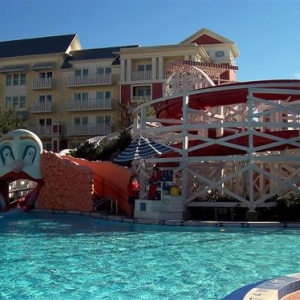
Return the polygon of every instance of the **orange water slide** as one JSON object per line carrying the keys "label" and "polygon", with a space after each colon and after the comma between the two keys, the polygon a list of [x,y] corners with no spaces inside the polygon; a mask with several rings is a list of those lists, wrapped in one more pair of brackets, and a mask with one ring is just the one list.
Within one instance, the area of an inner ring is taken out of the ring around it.
{"label": "orange water slide", "polygon": [[128,184],[132,175],[132,171],[128,168],[117,165],[111,162],[90,161],[72,157],[67,155],[61,158],[67,159],[76,163],[81,166],[85,166],[89,168],[92,172],[93,178],[93,187],[94,191],[97,195],[106,197],[109,196],[114,197],[118,200],[118,204],[119,210],[124,212],[128,214],[130,213],[130,207],[127,200],[128,198],[128,194],[127,190]]}

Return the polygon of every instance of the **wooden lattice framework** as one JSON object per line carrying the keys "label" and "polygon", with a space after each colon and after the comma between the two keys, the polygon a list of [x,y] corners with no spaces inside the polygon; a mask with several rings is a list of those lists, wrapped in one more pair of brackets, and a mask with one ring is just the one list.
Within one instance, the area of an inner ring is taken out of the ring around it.
{"label": "wooden lattice framework", "polygon": [[[206,110],[195,108],[191,101],[205,93],[207,89],[191,90],[175,95],[155,100],[141,105],[134,111],[135,119],[134,134],[153,138],[174,147],[174,156],[166,156],[147,159],[145,163],[154,163],[159,164],[180,174],[184,210],[190,207],[244,207],[254,212],[258,207],[270,207],[276,205],[275,198],[279,195],[286,197],[300,192],[300,125],[299,121],[300,113],[300,80],[250,82],[237,85],[226,85],[209,88],[213,92],[227,91],[237,88],[243,88],[247,95],[240,103],[227,104],[219,103]],[[181,101],[182,117],[178,118],[155,116],[147,117],[146,110],[148,105],[160,105],[165,102],[170,103],[174,100]],[[219,149],[227,149],[225,153],[220,152],[209,155],[205,149]],[[217,201],[223,197],[229,197],[232,201]],[[209,132],[214,132],[215,136],[211,137]]]}

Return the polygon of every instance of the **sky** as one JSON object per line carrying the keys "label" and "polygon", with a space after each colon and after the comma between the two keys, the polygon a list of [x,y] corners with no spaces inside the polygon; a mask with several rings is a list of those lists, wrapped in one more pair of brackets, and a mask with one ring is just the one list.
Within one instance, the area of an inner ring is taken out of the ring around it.
{"label": "sky", "polygon": [[5,41],[68,34],[77,34],[83,49],[130,45],[152,46],[177,44],[202,29],[206,28],[226,38],[235,42],[240,54],[236,61],[238,67],[237,80],[244,81],[270,79],[300,79],[300,0],[0,0],[0,41]]}

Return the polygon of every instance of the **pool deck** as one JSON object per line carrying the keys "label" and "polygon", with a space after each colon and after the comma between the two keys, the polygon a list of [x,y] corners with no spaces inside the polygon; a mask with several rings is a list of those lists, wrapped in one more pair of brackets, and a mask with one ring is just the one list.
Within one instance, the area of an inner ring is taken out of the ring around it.
{"label": "pool deck", "polygon": [[300,228],[300,222],[281,222],[277,221],[269,222],[238,221],[209,221],[187,220],[160,220],[148,219],[134,218],[124,215],[116,215],[98,212],[91,212],[56,210],[42,210],[34,209],[30,211],[64,214],[69,214],[87,216],[106,220],[130,223],[153,225],[177,226],[194,227],[217,227],[224,228],[228,227],[255,228]]}
{"label": "pool deck", "polygon": [[[107,220],[133,223],[155,225],[177,226],[198,227],[240,227],[245,228],[249,227],[254,228],[300,228],[300,222],[263,222],[241,221],[209,221],[187,220],[155,220],[151,219],[131,218],[127,216],[123,216],[104,214],[102,213],[92,212],[90,213],[82,213],[88,215],[92,217],[96,217]],[[72,211],[68,213],[73,213]]]}

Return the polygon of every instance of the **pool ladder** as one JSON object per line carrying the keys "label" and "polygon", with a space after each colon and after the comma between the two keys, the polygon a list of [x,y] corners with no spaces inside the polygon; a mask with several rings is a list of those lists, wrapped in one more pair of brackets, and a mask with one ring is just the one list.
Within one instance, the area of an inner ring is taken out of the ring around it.
{"label": "pool ladder", "polygon": [[102,206],[103,206],[109,202],[110,202],[110,213],[113,214],[113,213],[118,214],[118,199],[114,196],[104,196],[95,200],[95,201],[93,205],[93,209],[94,211],[98,211],[98,209]]}

